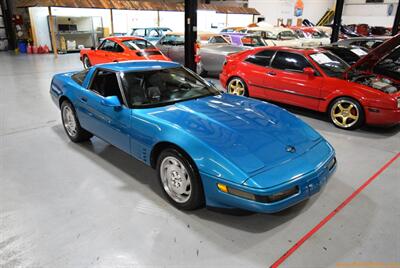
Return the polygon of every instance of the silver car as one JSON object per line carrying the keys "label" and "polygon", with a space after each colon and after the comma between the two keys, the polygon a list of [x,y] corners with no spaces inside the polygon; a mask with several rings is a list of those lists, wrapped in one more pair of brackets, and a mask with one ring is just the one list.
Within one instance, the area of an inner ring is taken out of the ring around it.
{"label": "silver car", "polygon": [[199,53],[200,59],[197,65],[197,73],[203,76],[209,73],[218,73],[222,71],[222,68],[225,61],[226,56],[230,54],[239,52],[250,48],[246,47],[235,46],[228,44],[208,44],[200,47]]}
{"label": "silver car", "polygon": [[[239,52],[246,49],[245,47],[235,46],[231,45],[229,39],[221,35],[217,34],[212,35],[208,34],[199,34],[198,39],[198,46],[199,48],[197,54],[198,58],[197,67],[197,72],[202,75],[205,75],[209,72],[216,73],[214,72],[221,72],[226,55],[233,53]],[[184,37],[183,33],[168,33],[156,43],[156,47],[160,49],[162,53],[174,61],[183,64],[185,59],[184,48]]]}
{"label": "silver car", "polygon": [[339,41],[334,45],[347,46],[356,46],[363,47],[369,50],[375,48],[387,40],[391,38],[391,36],[378,36],[376,37],[357,37],[345,39]]}

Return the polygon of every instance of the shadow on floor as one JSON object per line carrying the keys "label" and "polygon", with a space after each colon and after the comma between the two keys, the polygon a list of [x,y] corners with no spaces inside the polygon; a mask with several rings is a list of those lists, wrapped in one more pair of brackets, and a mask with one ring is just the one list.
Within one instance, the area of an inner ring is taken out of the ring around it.
{"label": "shadow on floor", "polygon": [[[69,143],[72,149],[76,150],[100,165],[105,161],[116,168],[106,170],[124,182],[123,190],[128,191],[138,191],[137,187],[133,186],[131,179],[150,188],[156,195],[152,198],[156,197],[164,200],[163,202],[168,202],[163,193],[159,184],[155,170],[113,146],[95,137],[88,142],[77,144],[69,141],[61,125],[55,125],[53,130],[59,137]],[[318,197],[318,195],[281,212],[273,214],[260,214],[238,210],[229,210],[213,208],[184,212],[182,213],[196,216],[206,221],[212,221],[230,226],[247,232],[258,233],[262,233],[270,230],[283,223],[291,220],[303,211],[307,210]],[[129,179],[122,178],[118,175],[121,171],[128,175]],[[177,217],[180,212],[171,205]]]}

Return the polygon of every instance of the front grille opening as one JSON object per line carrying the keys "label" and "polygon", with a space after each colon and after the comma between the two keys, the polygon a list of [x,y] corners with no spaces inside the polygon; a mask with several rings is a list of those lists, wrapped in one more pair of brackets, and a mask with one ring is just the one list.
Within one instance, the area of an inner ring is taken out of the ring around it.
{"label": "front grille opening", "polygon": [[255,201],[263,203],[271,203],[280,201],[292,196],[298,193],[299,191],[299,187],[297,186],[294,187],[275,194],[264,196],[255,195],[256,199]]}

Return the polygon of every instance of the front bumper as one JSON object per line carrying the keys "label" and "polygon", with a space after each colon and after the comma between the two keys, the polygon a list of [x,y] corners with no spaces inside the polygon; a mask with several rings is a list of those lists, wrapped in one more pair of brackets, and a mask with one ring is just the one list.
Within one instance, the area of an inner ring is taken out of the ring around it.
{"label": "front bumper", "polygon": [[[220,178],[216,178],[203,173],[201,175],[203,182],[203,186],[205,193],[207,206],[230,209],[237,208],[250,211],[262,213],[273,213],[281,211],[309,198],[320,191],[334,172],[337,166],[336,161],[334,166],[329,167],[329,163],[335,159],[335,155],[333,153],[318,167],[314,170],[287,182],[273,187],[263,189],[245,186],[226,181]],[[220,191],[217,186],[218,183],[223,184],[230,188],[237,189],[244,192],[252,194],[258,197],[256,201],[237,196],[230,193]],[[295,188],[296,186],[299,191],[281,200],[273,202],[269,202],[262,201],[265,197]]]}
{"label": "front bumper", "polygon": [[369,107],[366,107],[365,111],[366,119],[366,123],[370,125],[377,125],[388,126],[395,125],[400,123],[400,109],[385,109]]}

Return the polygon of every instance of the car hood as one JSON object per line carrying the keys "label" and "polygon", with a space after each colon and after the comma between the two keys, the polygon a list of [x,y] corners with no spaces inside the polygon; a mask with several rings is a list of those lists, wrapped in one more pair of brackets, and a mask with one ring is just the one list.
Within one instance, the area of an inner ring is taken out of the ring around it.
{"label": "car hood", "polygon": [[238,52],[245,50],[246,50],[246,48],[238,46],[234,46],[230,44],[209,44],[202,46],[200,49],[200,53],[203,52],[207,52],[205,51],[219,53],[225,55]]}
{"label": "car hood", "polygon": [[249,176],[276,166],[299,156],[312,147],[322,139],[318,133],[302,121],[282,108],[261,101],[225,94],[213,96],[176,103],[175,105],[166,107],[162,112],[152,113],[157,118],[179,127],[202,142],[221,156],[234,164]]}
{"label": "car hood", "polygon": [[398,46],[400,45],[400,34],[397,35],[393,37],[394,38],[389,39],[377,47],[369,52],[368,54],[361,58],[355,63],[351,66],[348,69],[345,73],[346,76],[352,71],[356,70],[371,71],[378,62],[394,49]]}

